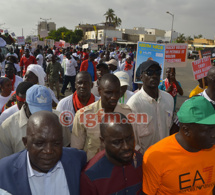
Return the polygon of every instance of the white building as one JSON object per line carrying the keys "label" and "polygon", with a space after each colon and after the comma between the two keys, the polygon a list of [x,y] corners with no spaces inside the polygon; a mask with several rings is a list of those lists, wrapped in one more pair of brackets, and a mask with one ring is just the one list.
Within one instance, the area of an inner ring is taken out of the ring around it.
{"label": "white building", "polygon": [[146,34],[148,32],[146,32],[144,27],[135,27],[132,29],[120,29],[118,30],[125,34],[136,35],[142,34]]}
{"label": "white building", "polygon": [[[165,36],[165,41],[166,41],[170,42],[171,40],[171,29],[170,31],[166,31]],[[181,34],[175,31],[173,31],[172,37],[172,41],[175,42],[177,38],[177,37]]]}

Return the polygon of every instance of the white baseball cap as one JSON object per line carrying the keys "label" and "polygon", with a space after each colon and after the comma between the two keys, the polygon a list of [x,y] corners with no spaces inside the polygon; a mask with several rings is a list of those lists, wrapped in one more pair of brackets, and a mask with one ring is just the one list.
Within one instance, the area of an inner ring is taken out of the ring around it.
{"label": "white baseball cap", "polygon": [[122,71],[119,71],[113,74],[116,76],[117,76],[120,81],[120,86],[125,86],[125,85],[129,86],[129,76],[126,72]]}

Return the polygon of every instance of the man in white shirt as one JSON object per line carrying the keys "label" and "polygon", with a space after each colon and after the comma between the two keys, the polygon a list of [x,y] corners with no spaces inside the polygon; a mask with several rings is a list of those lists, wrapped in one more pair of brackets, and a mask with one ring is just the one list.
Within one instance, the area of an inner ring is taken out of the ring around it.
{"label": "man in white shirt", "polygon": [[132,96],[126,104],[131,108],[133,112],[138,113],[143,113],[147,114],[147,124],[137,124],[137,129],[135,129],[136,141],[136,149],[140,148],[139,149],[142,154],[146,151],[146,149],[160,140],[169,135],[170,128],[172,124],[172,120],[174,104],[173,99],[171,95],[165,92],[158,89],[158,86],[160,82],[161,69],[160,65],[156,61],[149,60],[140,64],[140,73],[143,84],[143,86],[140,91],[139,91]]}
{"label": "man in white shirt", "polygon": [[65,66],[64,80],[62,89],[61,90],[61,94],[59,95],[64,96],[65,96],[64,94],[68,84],[71,83],[72,92],[74,93],[76,89],[75,88],[75,82],[76,72],[78,65],[75,59],[71,56],[69,52],[65,54],[67,59],[65,59],[63,67]]}
{"label": "man in white shirt", "polygon": [[[75,84],[76,90],[73,94],[62,99],[58,104],[56,110],[62,113],[65,113],[65,117],[67,114],[71,114],[73,118],[74,117],[75,117],[76,112],[82,108],[91,104],[92,103],[93,103],[100,99],[99,98],[91,93],[91,89],[93,84],[92,81],[91,75],[86,71],[82,71],[77,74]],[[71,118],[67,118],[67,125],[69,126],[70,130],[71,132],[72,130],[72,122],[71,124],[68,120],[72,119]],[[69,111],[70,113],[67,112]]]}
{"label": "man in white shirt", "polygon": [[38,49],[35,51],[36,55],[37,64],[41,66],[43,69],[43,55],[41,54],[39,49]]}

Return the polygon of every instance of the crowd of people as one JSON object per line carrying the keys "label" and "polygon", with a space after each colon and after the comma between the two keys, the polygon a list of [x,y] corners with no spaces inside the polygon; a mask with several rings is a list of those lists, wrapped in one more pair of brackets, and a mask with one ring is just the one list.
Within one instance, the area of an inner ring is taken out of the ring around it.
{"label": "crowd of people", "polygon": [[190,98],[181,105],[180,109],[176,110],[177,94],[183,95],[183,89],[180,83],[176,78],[176,68],[166,68],[166,79],[160,81],[162,70],[159,64],[151,59],[141,63],[138,67],[138,76],[142,83],[138,85],[133,82],[135,71],[135,52],[131,51],[104,50],[92,51],[78,47],[69,47],[65,49],[44,47],[38,46],[34,51],[30,45],[24,45],[21,49],[10,47],[8,55],[4,56],[0,53],[1,72],[0,85],[1,90],[0,101],[0,193],[20,195],[27,194],[97,195],[120,194],[166,195],[187,194],[201,195],[206,194],[215,194],[215,103],[215,67],[211,67],[207,76],[199,81],[199,85],[190,93]]}

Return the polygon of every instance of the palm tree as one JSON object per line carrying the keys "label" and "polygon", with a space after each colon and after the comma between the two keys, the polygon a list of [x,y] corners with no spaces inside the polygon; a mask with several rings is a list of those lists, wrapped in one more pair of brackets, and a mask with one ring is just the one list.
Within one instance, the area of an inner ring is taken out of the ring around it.
{"label": "palm tree", "polygon": [[118,27],[120,26],[122,22],[120,18],[116,16],[113,21],[115,26]]}
{"label": "palm tree", "polygon": [[200,34],[197,36],[194,35],[194,39],[200,39],[204,37],[202,36],[204,35]]}
{"label": "palm tree", "polygon": [[109,24],[110,23],[114,21],[114,18],[115,14],[113,9],[109,8],[108,11],[103,15],[106,16],[106,24],[109,20]]}
{"label": "palm tree", "polygon": [[185,34],[181,34],[177,37],[177,41],[176,39],[177,43],[184,43],[186,39],[184,35]]}
{"label": "palm tree", "polygon": [[193,38],[191,36],[187,36],[186,39],[187,44],[188,43],[192,43],[193,42]]}

